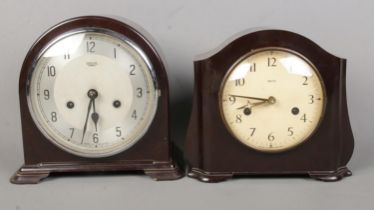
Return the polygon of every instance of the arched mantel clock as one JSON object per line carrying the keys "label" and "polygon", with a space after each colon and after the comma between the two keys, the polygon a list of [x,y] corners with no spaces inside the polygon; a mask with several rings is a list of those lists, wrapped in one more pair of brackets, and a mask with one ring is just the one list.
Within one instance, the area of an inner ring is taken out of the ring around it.
{"label": "arched mantel clock", "polygon": [[173,148],[169,136],[168,111],[168,82],[164,64],[154,46],[139,30],[127,24],[111,18],[91,16],[70,19],[51,28],[36,41],[25,58],[20,75],[19,90],[25,163],[10,181],[19,184],[38,182],[52,173],[67,172],[137,171],[141,171],[157,180],[167,180],[179,178],[181,174],[173,158]]}
{"label": "arched mantel clock", "polygon": [[263,30],[244,35],[232,41],[217,52],[195,62],[195,83],[193,101],[193,108],[186,141],[186,157],[189,167],[189,176],[208,182],[222,181],[237,175],[306,175],[323,181],[335,181],[351,174],[346,166],[352,154],[354,142],[348,116],[345,79],[346,73],[346,61],[327,52],[310,40],[298,34],[281,30]]}

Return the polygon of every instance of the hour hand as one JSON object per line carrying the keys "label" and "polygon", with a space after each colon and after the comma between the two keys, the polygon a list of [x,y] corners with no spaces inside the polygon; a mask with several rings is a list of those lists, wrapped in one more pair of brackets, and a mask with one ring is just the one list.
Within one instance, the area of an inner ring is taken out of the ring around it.
{"label": "hour hand", "polygon": [[251,108],[262,104],[268,103],[268,101],[264,101],[252,103],[248,100],[246,105],[236,108],[239,109],[243,109],[247,107]]}
{"label": "hour hand", "polygon": [[97,131],[97,124],[99,119],[99,115],[96,111],[95,102],[95,100],[98,96],[98,92],[96,90],[92,89],[90,91],[89,89],[88,95],[91,100],[92,100],[92,104],[93,112],[91,115],[91,119],[93,120],[95,127],[96,133]]}
{"label": "hour hand", "polygon": [[92,103],[93,109],[93,113],[91,115],[91,119],[93,120],[95,127],[96,133],[97,131],[97,124],[99,119],[99,115],[96,111],[95,104],[95,99],[93,99]]}

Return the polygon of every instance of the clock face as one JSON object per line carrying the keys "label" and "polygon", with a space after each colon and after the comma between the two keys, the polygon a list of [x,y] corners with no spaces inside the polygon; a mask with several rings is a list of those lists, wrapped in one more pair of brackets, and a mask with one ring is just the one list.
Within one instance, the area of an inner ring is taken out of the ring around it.
{"label": "clock face", "polygon": [[153,119],[156,111],[159,92],[157,88],[153,70],[144,52],[128,39],[111,31],[90,28],[65,34],[52,41],[42,52],[36,61],[28,85],[28,104],[34,120],[41,131],[52,142],[64,150],[76,155],[86,157],[103,157],[116,154],[129,148],[144,135]]}
{"label": "clock face", "polygon": [[324,87],[318,72],[312,63],[301,55],[291,50],[280,48],[265,48],[249,53],[233,65],[226,75],[221,87],[219,102],[222,116],[226,126],[235,138],[251,148],[265,152],[277,152],[286,150],[296,146],[306,140],[314,132],[323,116],[326,101]]}

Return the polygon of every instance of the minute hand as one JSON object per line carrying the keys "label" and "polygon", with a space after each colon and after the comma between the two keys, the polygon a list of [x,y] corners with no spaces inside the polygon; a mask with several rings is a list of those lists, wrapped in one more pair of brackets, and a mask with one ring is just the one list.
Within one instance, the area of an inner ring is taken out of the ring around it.
{"label": "minute hand", "polygon": [[272,100],[270,99],[274,97],[264,98],[252,97],[248,96],[236,95],[232,95],[230,94],[229,96],[237,97],[242,98],[253,99],[254,100],[267,101]]}
{"label": "minute hand", "polygon": [[84,139],[87,128],[87,125],[90,112],[94,99],[90,99],[89,106],[88,104],[88,109],[86,117],[84,126],[83,131],[83,133],[81,143],[82,144]]}

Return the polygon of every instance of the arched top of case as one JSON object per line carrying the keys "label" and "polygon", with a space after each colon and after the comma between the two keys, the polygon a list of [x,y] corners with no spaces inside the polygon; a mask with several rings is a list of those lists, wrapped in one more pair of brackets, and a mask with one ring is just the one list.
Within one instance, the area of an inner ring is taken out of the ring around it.
{"label": "arched top of case", "polygon": [[331,60],[332,61],[339,62],[344,59],[338,57],[328,52],[322,48],[314,42],[307,38],[299,34],[292,32],[284,30],[272,29],[258,29],[258,28],[254,30],[252,29],[241,32],[233,36],[224,42],[218,47],[213,50],[206,53],[200,55],[195,58],[195,62],[198,62],[206,60],[210,60],[221,59],[225,56],[227,57],[224,59],[231,59],[236,60],[244,54],[256,49],[268,47],[278,47],[290,49],[295,51],[299,53],[312,60],[316,56]]}
{"label": "arched top of case", "polygon": [[80,16],[82,17],[77,17],[66,20],[52,27],[42,34],[32,46],[27,54],[22,66],[19,82],[20,85],[25,82],[30,71],[31,71],[35,64],[37,57],[44,48],[57,37],[63,34],[82,28],[101,28],[115,32],[125,37],[134,43],[144,51],[155,71],[158,83],[159,89],[166,91],[168,88],[168,83],[166,71],[162,56],[157,49],[157,45],[147,32],[139,26],[130,21],[125,23],[119,20],[112,18],[100,16]]}

